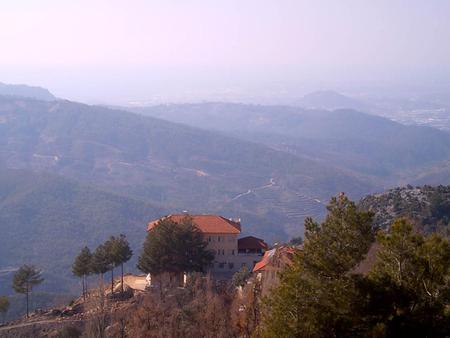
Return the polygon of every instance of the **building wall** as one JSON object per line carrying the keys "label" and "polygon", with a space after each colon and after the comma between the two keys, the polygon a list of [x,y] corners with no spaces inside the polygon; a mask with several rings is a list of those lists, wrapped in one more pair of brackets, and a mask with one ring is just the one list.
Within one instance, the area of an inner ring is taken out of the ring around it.
{"label": "building wall", "polygon": [[214,252],[215,257],[213,265],[210,271],[214,274],[218,274],[223,275],[224,278],[228,277],[241,269],[244,265],[251,271],[255,263],[261,259],[262,254],[238,254],[238,245],[237,234],[211,234],[205,233],[204,237],[208,244],[207,248]]}

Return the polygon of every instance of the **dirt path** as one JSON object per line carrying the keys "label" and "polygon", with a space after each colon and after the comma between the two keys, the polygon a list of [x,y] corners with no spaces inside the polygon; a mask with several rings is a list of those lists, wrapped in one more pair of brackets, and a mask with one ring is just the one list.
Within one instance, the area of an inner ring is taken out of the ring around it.
{"label": "dirt path", "polygon": [[124,278],[124,284],[126,284],[131,288],[135,290],[145,291],[146,285],[147,285],[146,276],[139,276],[129,275],[125,275]]}
{"label": "dirt path", "polygon": [[241,193],[231,199],[230,201],[234,201],[246,195],[250,194],[255,191],[264,189],[269,188],[275,185],[276,184],[274,178],[270,178],[269,184],[251,189],[250,188],[247,192]]}

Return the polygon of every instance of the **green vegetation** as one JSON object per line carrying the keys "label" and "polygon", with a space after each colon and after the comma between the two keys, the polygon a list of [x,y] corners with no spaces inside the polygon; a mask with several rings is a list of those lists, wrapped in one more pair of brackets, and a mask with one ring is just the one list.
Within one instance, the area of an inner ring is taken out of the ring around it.
{"label": "green vegetation", "polygon": [[111,272],[111,294],[115,293],[114,292],[114,268],[120,266],[121,266],[121,272],[122,294],[123,292],[123,264],[128,261],[129,261],[133,254],[125,235],[122,234],[118,237],[112,236],[103,244],[107,253],[109,259],[109,263],[108,265]]}
{"label": "green vegetation", "polygon": [[86,277],[91,274],[100,274],[103,283],[103,274],[111,270],[111,294],[114,294],[114,275],[113,271],[115,267],[121,266],[121,291],[123,295],[123,264],[130,260],[133,254],[128,241],[125,235],[122,234],[116,237],[112,236],[106,241],[98,246],[92,254],[88,247],[84,247],[74,261],[72,268],[73,274],[81,278],[82,278],[83,296],[85,299],[87,290],[86,283]]}
{"label": "green vegetation", "polygon": [[29,295],[33,288],[34,287],[42,283],[44,280],[41,275],[41,271],[35,267],[31,265],[22,265],[19,269],[14,275],[12,288],[18,293],[25,294],[26,296],[26,312],[27,318],[29,315]]}
{"label": "green vegetation", "polygon": [[424,235],[413,230],[413,225],[404,219],[396,220],[388,230],[379,230],[376,237],[378,251],[369,273],[364,276],[355,272],[374,242],[371,213],[360,210],[342,194],[338,199],[332,199],[328,209],[329,213],[323,224],[318,224],[310,219],[305,223],[306,229],[304,247],[297,255],[293,263],[281,276],[281,284],[266,300],[263,312],[263,332],[266,337],[418,337],[444,337],[450,327],[449,301],[450,297],[450,244],[448,238],[438,234]]}
{"label": "green vegetation", "polygon": [[93,273],[98,274],[101,276],[101,280],[103,283],[103,275],[107,272],[112,269],[112,263],[110,255],[109,256],[108,246],[103,243],[98,246],[93,253],[92,257],[92,261],[91,265]]}
{"label": "green vegetation", "polygon": [[86,299],[87,289],[87,284],[86,277],[92,273],[92,253],[88,247],[84,247],[76,258],[72,266],[72,271],[74,275],[82,279],[82,294],[84,299]]}
{"label": "green vegetation", "polygon": [[377,333],[387,337],[444,337],[449,332],[450,324],[450,287],[449,283],[450,273],[450,243],[448,239],[435,233],[427,236],[418,233],[413,230],[413,226],[404,219],[398,219],[392,225],[389,232],[380,231],[377,236],[377,241],[381,246],[374,266],[367,278],[362,280],[358,288],[360,292],[357,298],[359,314],[363,320],[362,326],[367,334]]}
{"label": "green vegetation", "polygon": [[303,238],[301,236],[298,236],[291,238],[288,243],[290,245],[295,246],[299,246],[299,245],[303,244]]}
{"label": "green vegetation", "polygon": [[0,296],[0,313],[2,314],[3,318],[3,322],[5,321],[5,317],[7,312],[8,312],[10,305],[10,303],[8,297],[4,296]]}
{"label": "green vegetation", "polygon": [[122,234],[118,237],[111,237],[110,241],[112,241],[112,246],[110,252],[114,266],[119,266],[120,264],[121,270],[121,293],[123,294],[124,289],[123,278],[124,273],[123,268],[124,263],[130,260],[133,254],[133,252],[125,235]]}
{"label": "green vegetation", "polygon": [[344,330],[349,327],[348,318],[351,314],[352,299],[354,291],[354,280],[349,274],[365,256],[374,238],[372,227],[372,215],[367,212],[358,211],[354,203],[348,200],[346,196],[342,195],[337,198],[333,198],[328,207],[329,214],[322,224],[317,223],[310,219],[306,221],[305,243],[303,249],[296,257],[294,264],[282,275],[280,287],[274,291],[265,308],[265,328],[267,337],[331,337],[335,336],[342,337]]}
{"label": "green vegetation", "polygon": [[232,280],[232,285],[236,287],[241,286],[241,287],[245,286],[247,282],[251,276],[251,272],[249,270],[246,266],[243,266],[240,270],[233,275]]}
{"label": "green vegetation", "polygon": [[[131,248],[140,248],[145,238],[145,224],[150,220],[162,216],[166,211],[161,208],[137,199],[129,198],[92,187],[55,175],[18,170],[4,170],[0,169],[0,231],[5,235],[0,237],[0,268],[9,267],[17,267],[25,263],[34,264],[43,269],[43,274],[47,281],[42,287],[42,291],[57,293],[77,293],[78,282],[70,271],[74,258],[84,246],[94,248],[105,240],[112,233],[122,233],[126,235]],[[0,275],[0,294],[10,294],[10,275]]]}
{"label": "green vegetation", "polygon": [[213,253],[206,249],[208,243],[204,241],[203,235],[188,216],[179,224],[168,219],[163,219],[156,225],[154,229],[148,232],[138,264],[138,268],[142,271],[147,273],[151,273],[156,275],[167,272],[172,273],[178,273],[198,271],[198,272],[205,271],[214,258]]}

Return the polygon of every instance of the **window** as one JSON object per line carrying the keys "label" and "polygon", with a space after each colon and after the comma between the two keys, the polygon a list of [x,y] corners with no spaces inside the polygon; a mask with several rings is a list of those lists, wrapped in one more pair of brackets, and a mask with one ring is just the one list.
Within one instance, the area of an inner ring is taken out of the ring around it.
{"label": "window", "polygon": [[221,237],[219,235],[218,237],[218,242],[222,241],[221,240]]}
{"label": "window", "polygon": [[232,253],[232,255],[235,255],[235,250],[233,248]]}
{"label": "window", "polygon": [[211,242],[211,236],[208,237],[208,242]]}
{"label": "window", "polygon": [[225,264],[226,263],[221,262],[223,263],[219,263],[219,268],[224,268]]}
{"label": "window", "polygon": [[217,251],[218,256],[219,254],[220,256],[220,252],[221,252],[219,248]]}
{"label": "window", "polygon": [[222,251],[222,255],[225,255],[224,250],[223,248]]}
{"label": "window", "polygon": [[230,270],[234,268],[234,263],[231,262],[229,263],[228,264]]}

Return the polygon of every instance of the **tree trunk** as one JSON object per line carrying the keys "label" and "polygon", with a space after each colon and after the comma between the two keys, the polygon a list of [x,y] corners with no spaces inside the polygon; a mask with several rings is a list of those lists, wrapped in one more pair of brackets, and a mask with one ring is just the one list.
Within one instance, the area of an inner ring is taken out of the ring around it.
{"label": "tree trunk", "polygon": [[123,296],[124,289],[123,280],[123,263],[121,263],[121,295]]}
{"label": "tree trunk", "polygon": [[86,298],[90,297],[89,296],[88,291],[87,276],[86,274],[85,279],[85,286]]}
{"label": "tree trunk", "polygon": [[29,318],[29,292],[28,283],[26,286],[26,317]]}
{"label": "tree trunk", "polygon": [[85,279],[85,275],[83,275],[82,278],[82,285],[83,299],[85,302],[86,298],[86,294]]}
{"label": "tree trunk", "polygon": [[114,268],[112,268],[111,271],[111,294],[112,296],[114,292],[114,288],[113,290],[114,286],[113,273]]}

